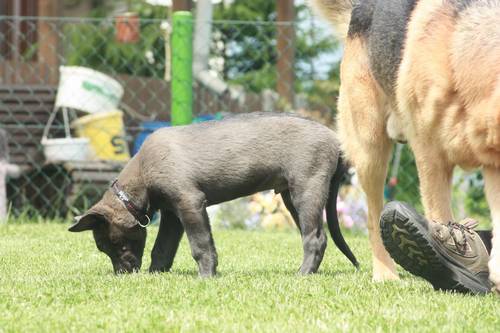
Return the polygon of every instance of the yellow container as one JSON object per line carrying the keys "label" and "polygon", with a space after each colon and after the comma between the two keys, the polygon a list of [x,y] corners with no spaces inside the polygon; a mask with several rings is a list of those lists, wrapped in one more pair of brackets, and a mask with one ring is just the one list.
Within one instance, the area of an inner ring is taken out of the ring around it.
{"label": "yellow container", "polygon": [[72,122],[72,127],[76,129],[77,136],[89,138],[91,146],[96,158],[104,160],[125,161],[130,160],[130,154],[126,140],[123,119],[123,113],[118,110],[107,112],[103,112],[86,115]]}

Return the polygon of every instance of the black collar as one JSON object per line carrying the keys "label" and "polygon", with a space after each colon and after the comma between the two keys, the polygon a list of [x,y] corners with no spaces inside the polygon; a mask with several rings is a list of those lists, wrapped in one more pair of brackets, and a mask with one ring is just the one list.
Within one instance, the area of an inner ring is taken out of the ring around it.
{"label": "black collar", "polygon": [[127,209],[135,218],[140,226],[146,228],[150,223],[150,218],[147,213],[138,208],[131,200],[126,192],[125,192],[119,187],[117,178],[111,183],[111,188],[113,192],[117,197],[124,205]]}

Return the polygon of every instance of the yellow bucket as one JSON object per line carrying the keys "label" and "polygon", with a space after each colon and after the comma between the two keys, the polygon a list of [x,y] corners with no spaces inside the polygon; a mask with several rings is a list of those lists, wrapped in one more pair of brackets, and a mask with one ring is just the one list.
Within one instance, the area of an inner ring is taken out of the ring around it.
{"label": "yellow bucket", "polygon": [[120,110],[115,110],[110,112],[103,112],[86,115],[72,122],[72,127],[75,128],[77,136],[89,138],[91,146],[95,154],[96,158],[105,160],[126,161],[130,159],[130,154],[126,140],[123,119],[123,114]]}

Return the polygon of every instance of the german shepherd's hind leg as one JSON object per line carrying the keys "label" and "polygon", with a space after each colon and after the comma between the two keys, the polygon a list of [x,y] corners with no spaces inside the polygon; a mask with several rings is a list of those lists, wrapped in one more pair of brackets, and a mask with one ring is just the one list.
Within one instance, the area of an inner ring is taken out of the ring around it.
{"label": "german shepherd's hind leg", "polygon": [[328,188],[325,185],[323,179],[317,179],[318,177],[313,177],[308,180],[307,185],[297,185],[289,191],[293,206],[296,210],[300,227],[303,246],[304,255],[302,264],[299,270],[299,274],[309,274],[317,272],[323,258],[327,243],[326,235],[323,229],[323,224],[322,215],[326,200]]}
{"label": "german shepherd's hind leg", "polygon": [[373,280],[377,282],[388,280],[393,280],[398,278],[394,262],[386,250],[382,242],[379,220],[383,206],[383,195],[385,179],[387,174],[387,164],[389,160],[391,151],[391,145],[374,147],[372,150],[367,150],[364,155],[357,158],[355,164],[361,185],[366,195],[368,207],[368,223],[369,239],[372,250],[373,270]]}
{"label": "german shepherd's hind leg", "polygon": [[485,182],[485,192],[491,213],[493,228],[492,248],[488,265],[489,271],[489,277],[494,286],[494,290],[498,293],[500,293],[500,169],[498,168],[484,167],[483,174]]}
{"label": "german shepherd's hind leg", "polygon": [[367,197],[368,209],[368,222],[369,238],[372,250],[373,268],[373,281],[393,280],[398,278],[395,264],[382,243],[379,221],[383,203],[383,190],[392,148],[392,144],[386,133],[386,115],[387,101],[385,96],[375,81],[371,73],[365,42],[359,38],[347,39],[345,51],[341,67],[341,83],[338,107],[338,132],[345,155],[357,171],[361,185]]}

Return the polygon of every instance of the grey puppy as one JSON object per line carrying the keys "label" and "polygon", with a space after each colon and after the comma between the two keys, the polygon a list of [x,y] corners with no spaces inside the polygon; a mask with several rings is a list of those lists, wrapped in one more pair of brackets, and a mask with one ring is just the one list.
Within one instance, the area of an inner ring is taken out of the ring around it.
{"label": "grey puppy", "polygon": [[142,226],[148,223],[150,214],[159,209],[162,214],[158,233],[151,256],[150,272],[164,272],[171,268],[181,237],[185,231],[201,277],[216,275],[217,255],[205,207],[273,188],[276,193],[280,193],[302,236],[304,256],[299,273],[306,274],[316,272],[322,260],[327,242],[322,223],[322,212],[326,205],[328,227],[335,243],[357,268],[358,263],[345,241],[340,231],[336,211],[336,201],[340,181],[345,169],[341,163],[339,145],[334,132],[321,124],[292,115],[267,113],[252,113],[200,124],[160,129],[149,136],[139,151],[128,163],[103,198],[84,215],[76,218],[76,222],[68,229],[73,232],[92,230],[98,249],[110,256],[115,273],[130,272],[140,269],[146,236],[146,229]]}

